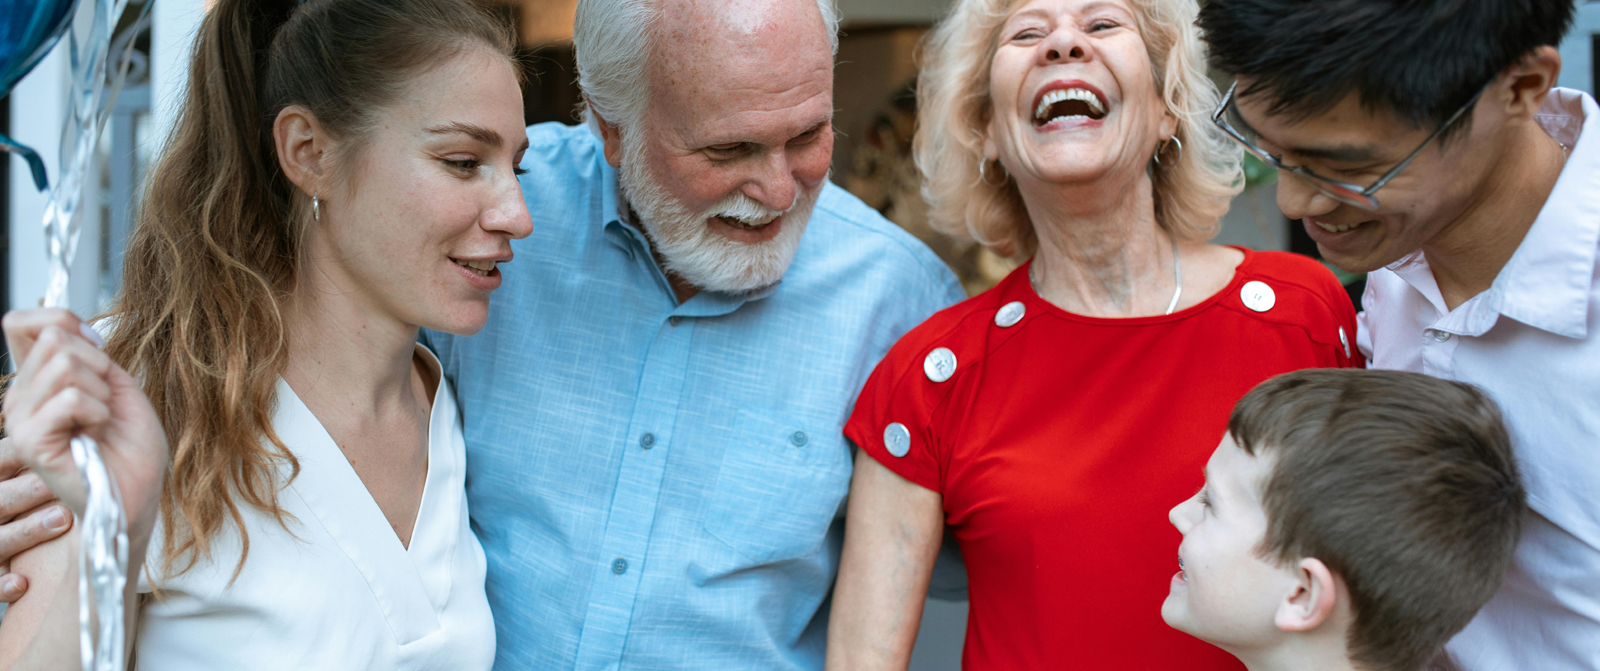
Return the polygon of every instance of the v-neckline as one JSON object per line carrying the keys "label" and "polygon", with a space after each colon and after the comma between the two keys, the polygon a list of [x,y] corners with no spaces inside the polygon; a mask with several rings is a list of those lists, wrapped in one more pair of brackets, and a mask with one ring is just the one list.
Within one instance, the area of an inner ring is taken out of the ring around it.
{"label": "v-neckline", "polygon": [[[278,405],[274,425],[281,439],[295,453],[301,471],[287,489],[299,497],[364,577],[400,644],[406,643],[439,629],[437,616],[447,601],[450,588],[449,570],[459,533],[452,532],[450,522],[460,516],[460,497],[444,496],[452,485],[459,492],[464,492],[463,471],[452,445],[460,436],[450,430],[458,420],[453,396],[441,374],[435,390],[428,428],[428,463],[423,492],[413,524],[410,546],[403,545],[383,512],[330,434],[285,380],[278,380]],[[437,357],[419,345],[431,365],[438,366]]]}

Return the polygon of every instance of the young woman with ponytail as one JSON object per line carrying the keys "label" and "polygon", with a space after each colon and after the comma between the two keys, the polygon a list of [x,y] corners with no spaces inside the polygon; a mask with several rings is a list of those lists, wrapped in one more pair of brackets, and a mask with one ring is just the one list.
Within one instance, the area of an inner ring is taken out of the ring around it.
{"label": "young woman with ponytail", "polygon": [[[419,327],[469,335],[482,327],[512,239],[527,236],[532,225],[514,175],[526,143],[510,32],[464,0],[218,0],[200,27],[181,116],[150,179],[124,263],[123,293],[101,323],[108,335],[103,352],[90,342],[96,334],[66,311],[34,310],[7,314],[4,331],[20,366],[3,405],[15,451],[69,507],[81,511],[83,497],[66,443],[75,432],[98,438],[131,520],[130,628],[136,667],[156,669],[489,669],[494,657],[494,632],[484,591],[484,555],[469,525],[463,488],[464,447],[453,397],[431,352],[415,344]],[[0,622],[0,668],[73,668],[77,656],[76,531],[14,558],[13,570],[31,575],[32,587]]]}

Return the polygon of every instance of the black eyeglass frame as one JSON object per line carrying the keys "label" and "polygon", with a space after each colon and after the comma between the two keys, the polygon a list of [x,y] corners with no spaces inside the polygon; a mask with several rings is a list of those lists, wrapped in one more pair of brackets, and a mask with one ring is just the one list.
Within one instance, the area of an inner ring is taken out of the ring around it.
{"label": "black eyeglass frame", "polygon": [[1467,110],[1472,109],[1483,93],[1483,88],[1446,120],[1420,145],[1396,165],[1373,183],[1366,187],[1321,176],[1302,166],[1289,166],[1282,163],[1279,158],[1256,146],[1226,120],[1225,115],[1228,108],[1234,101],[1237,84],[1236,80],[1230,87],[1212,116],[1213,123],[1257,158],[1278,170],[1291,173],[1303,179],[1324,195],[1344,203],[1369,211],[1378,210],[1379,203],[1374,194],[1404,170],[1417,156],[1455,123]]}

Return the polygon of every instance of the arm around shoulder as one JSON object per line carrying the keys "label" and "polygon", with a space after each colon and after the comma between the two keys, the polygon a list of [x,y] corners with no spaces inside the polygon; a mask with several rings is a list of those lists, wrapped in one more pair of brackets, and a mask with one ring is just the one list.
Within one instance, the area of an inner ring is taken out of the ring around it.
{"label": "arm around shoulder", "polygon": [[28,592],[9,607],[0,621],[0,671],[77,668],[78,664],[76,557],[79,533],[75,530],[27,550],[12,559],[14,571],[29,577],[30,585]]}

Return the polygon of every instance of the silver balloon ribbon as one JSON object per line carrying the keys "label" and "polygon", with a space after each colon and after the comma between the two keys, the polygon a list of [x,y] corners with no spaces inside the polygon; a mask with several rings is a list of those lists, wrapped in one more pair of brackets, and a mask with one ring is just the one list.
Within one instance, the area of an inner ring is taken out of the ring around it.
{"label": "silver balloon ribbon", "polygon": [[[119,53],[112,59],[111,36],[127,4],[127,0],[80,0],[66,39],[71,72],[71,86],[61,145],[61,174],[49,194],[44,220],[50,271],[44,306],[67,308],[70,270],[79,236],[79,224],[75,216],[83,191],[83,185],[109,110],[125,76],[133,39],[119,40]],[[71,442],[71,452],[85,488],[85,509],[76,524],[81,538],[79,565],[79,597],[80,653],[83,671],[126,671],[126,644],[124,596],[128,575],[128,548],[127,521],[119,492],[102,459],[98,443],[88,436],[76,436]],[[148,25],[149,0],[144,1],[139,17],[128,30],[139,31]],[[118,63],[108,80],[108,60]]]}
{"label": "silver balloon ribbon", "polygon": [[[86,487],[87,499],[82,517],[78,522],[81,538],[81,550],[79,558],[79,597],[80,655],[83,671],[124,671],[126,643],[124,600],[128,562],[128,535],[120,495],[101,458],[98,444],[91,438],[80,436],[71,440],[71,451]],[[94,620],[93,614],[98,614],[98,624]]]}

